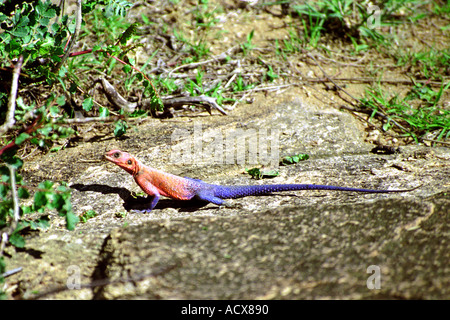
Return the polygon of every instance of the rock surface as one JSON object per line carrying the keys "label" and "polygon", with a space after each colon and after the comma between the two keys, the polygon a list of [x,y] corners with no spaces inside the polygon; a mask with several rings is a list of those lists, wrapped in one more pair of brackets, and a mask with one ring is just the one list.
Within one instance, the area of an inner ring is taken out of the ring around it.
{"label": "rock surface", "polygon": [[[23,174],[29,180],[67,180],[73,189],[72,201],[76,214],[94,209],[99,215],[76,227],[76,231],[67,231],[59,217],[52,217],[52,228],[28,236],[26,248],[16,251],[7,262],[8,268],[23,266],[22,272],[7,279],[12,297],[55,299],[242,299],[393,298],[436,299],[448,298],[450,293],[449,240],[449,212],[450,150],[446,148],[429,148],[422,146],[404,146],[395,154],[376,154],[369,152],[374,146],[365,142],[363,128],[352,116],[328,106],[315,106],[284,94],[284,100],[256,99],[254,104],[237,109],[228,116],[203,117],[195,121],[183,120],[163,121],[152,119],[129,131],[124,139],[113,140],[109,137],[71,148],[27,162]],[[163,199],[151,213],[141,213],[130,210],[142,206],[141,193],[136,199],[131,192],[142,192],[125,171],[101,160],[104,152],[114,148],[130,152],[146,164],[168,172],[219,184],[296,183],[326,184],[381,189],[404,189],[422,186],[413,191],[395,194],[360,194],[349,192],[303,191],[231,200],[242,207],[235,209]],[[215,163],[213,154],[205,149],[177,162],[172,153],[177,147],[201,140],[206,147],[219,132],[224,137],[240,128],[249,136],[261,134],[260,127],[278,132],[279,157],[307,152],[311,159],[294,165],[279,167],[280,176],[266,180],[254,180],[243,174],[245,168],[259,166],[251,159],[242,164]],[[181,142],[173,140],[175,130],[186,130],[190,134]],[[82,283],[81,289],[67,291],[67,285]],[[202,136],[194,132],[194,121],[201,125]]]}

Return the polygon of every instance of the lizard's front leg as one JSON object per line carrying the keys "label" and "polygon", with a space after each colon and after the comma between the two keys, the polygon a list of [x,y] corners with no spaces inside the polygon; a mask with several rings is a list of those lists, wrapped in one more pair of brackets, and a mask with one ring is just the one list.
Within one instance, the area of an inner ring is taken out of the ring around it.
{"label": "lizard's front leg", "polygon": [[158,189],[153,185],[151,183],[144,179],[135,178],[135,180],[144,192],[148,194],[147,200],[148,199],[150,200],[150,204],[148,209],[142,210],[144,212],[149,212],[154,209],[160,198],[160,194]]}
{"label": "lizard's front leg", "polygon": [[147,198],[147,199],[151,198],[151,201],[148,209],[142,210],[147,213],[154,209],[159,200],[160,196],[159,194],[153,194],[155,195],[149,195]]}

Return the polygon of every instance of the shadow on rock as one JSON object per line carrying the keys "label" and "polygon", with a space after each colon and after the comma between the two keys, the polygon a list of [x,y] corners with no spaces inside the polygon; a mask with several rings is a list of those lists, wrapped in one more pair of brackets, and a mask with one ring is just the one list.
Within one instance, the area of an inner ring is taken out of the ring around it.
{"label": "shadow on rock", "polygon": [[[81,192],[91,191],[106,194],[118,194],[124,202],[123,205],[124,209],[128,211],[132,210],[145,211],[149,208],[150,201],[149,197],[145,197],[137,196],[126,188],[116,187],[112,187],[100,184],[91,184],[87,185],[83,184],[72,184],[70,187]],[[185,212],[193,212],[204,206],[206,206],[208,203],[201,201],[193,200],[189,201],[169,199],[161,199],[158,203],[155,209],[178,208]]]}

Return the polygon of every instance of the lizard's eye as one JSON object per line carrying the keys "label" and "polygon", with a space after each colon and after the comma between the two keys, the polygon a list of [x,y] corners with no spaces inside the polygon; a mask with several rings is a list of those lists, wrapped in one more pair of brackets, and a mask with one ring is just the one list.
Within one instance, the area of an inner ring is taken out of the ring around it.
{"label": "lizard's eye", "polygon": [[120,158],[120,154],[121,153],[118,152],[114,153],[113,157],[114,156],[116,158]]}
{"label": "lizard's eye", "polygon": [[131,162],[133,161],[129,160],[126,162],[130,165],[133,163]]}

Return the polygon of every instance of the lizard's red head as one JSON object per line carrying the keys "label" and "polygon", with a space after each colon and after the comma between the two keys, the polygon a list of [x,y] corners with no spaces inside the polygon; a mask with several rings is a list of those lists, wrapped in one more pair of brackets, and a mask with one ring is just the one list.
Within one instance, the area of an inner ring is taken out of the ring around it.
{"label": "lizard's red head", "polygon": [[117,165],[122,168],[129,173],[133,175],[137,173],[138,171],[138,161],[131,155],[129,153],[123,152],[119,150],[112,150],[108,152],[107,152],[104,157],[109,161]]}

